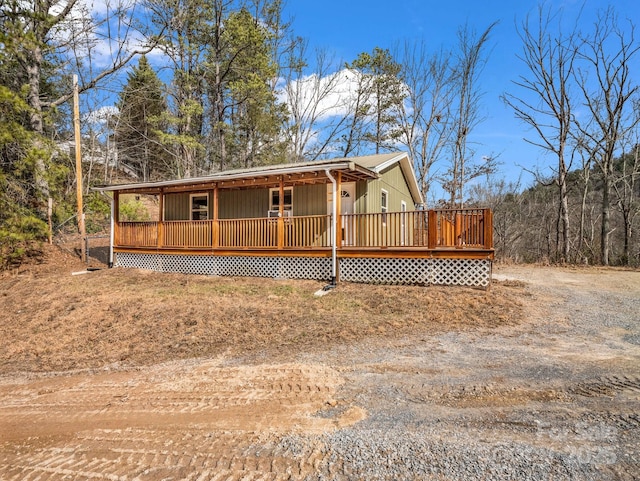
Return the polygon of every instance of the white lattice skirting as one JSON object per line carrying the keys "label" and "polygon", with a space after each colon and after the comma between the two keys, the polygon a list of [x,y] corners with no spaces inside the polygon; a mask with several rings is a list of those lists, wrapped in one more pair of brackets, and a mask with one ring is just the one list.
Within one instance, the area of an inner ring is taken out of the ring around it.
{"label": "white lattice skirting", "polygon": [[492,262],[488,259],[399,258],[342,258],[340,262],[340,279],[344,281],[378,284],[423,285],[452,285],[486,287],[490,284]]}
{"label": "white lattice skirting", "polygon": [[[322,257],[284,257],[208,256],[124,253],[117,253],[115,267],[136,268],[167,272],[223,276],[238,276],[329,280],[331,276],[331,259]],[[486,287],[490,284],[492,263],[490,259],[394,258],[340,258],[339,263],[340,280],[351,282],[378,284],[415,285],[455,285],[481,287]]]}
{"label": "white lattice skirting", "polygon": [[156,271],[221,276],[234,276],[311,279],[320,280],[328,280],[331,276],[331,259],[319,257],[298,257],[206,256],[155,254],[117,253],[115,267],[121,267],[147,269]]}

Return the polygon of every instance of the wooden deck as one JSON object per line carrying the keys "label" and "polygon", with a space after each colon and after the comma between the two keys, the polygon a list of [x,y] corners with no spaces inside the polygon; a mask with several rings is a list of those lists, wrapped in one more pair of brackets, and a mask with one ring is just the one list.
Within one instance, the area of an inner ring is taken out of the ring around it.
{"label": "wooden deck", "polygon": [[[114,237],[114,251],[119,252],[159,252],[175,254],[230,255],[331,256],[333,234],[330,215],[309,216],[268,218],[222,219],[195,221],[115,222]],[[493,258],[492,213],[489,209],[457,209],[341,215],[337,220],[338,230],[337,255],[376,257],[406,257]]]}

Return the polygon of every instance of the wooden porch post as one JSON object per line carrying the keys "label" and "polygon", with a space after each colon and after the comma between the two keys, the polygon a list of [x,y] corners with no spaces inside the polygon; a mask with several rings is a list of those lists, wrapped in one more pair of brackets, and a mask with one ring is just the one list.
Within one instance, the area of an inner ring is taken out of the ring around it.
{"label": "wooden porch post", "polygon": [[116,192],[113,192],[113,196],[111,197],[110,210],[110,233],[109,258],[108,265],[111,269],[114,265],[114,255],[115,233],[115,228],[116,224],[115,219],[115,196]]}
{"label": "wooden porch post", "polygon": [[278,207],[279,211],[277,223],[278,249],[283,249],[284,247],[284,190],[284,180],[283,176],[280,176],[279,187],[279,205]]}
{"label": "wooden porch post", "polygon": [[163,247],[164,243],[164,223],[163,225],[164,219],[164,189],[161,188],[159,194],[159,213],[158,218],[157,241],[157,248]]}
{"label": "wooden porch post", "polygon": [[219,248],[219,194],[218,183],[214,184],[213,197],[213,214],[212,237],[212,248]]}
{"label": "wooden porch post", "polygon": [[453,241],[456,247],[462,247],[463,221],[466,220],[466,215],[460,212],[455,214],[454,233],[454,237]]}
{"label": "wooden porch post", "polygon": [[341,248],[343,244],[343,227],[341,213],[342,175],[342,171],[337,173],[337,190],[335,202],[337,207],[336,212],[337,223],[336,224],[337,231],[336,240],[337,244],[336,248]]}
{"label": "wooden porch post", "polygon": [[487,250],[493,248],[493,218],[492,209],[487,208],[483,212],[484,242],[484,246]]}
{"label": "wooden porch post", "polygon": [[113,223],[114,239],[114,245],[120,245],[119,236],[119,192],[114,190],[113,195],[113,219],[114,225]]}
{"label": "wooden porch post", "polygon": [[438,219],[437,212],[434,210],[428,210],[428,238],[427,245],[428,249],[433,249],[437,246],[438,232],[438,225],[437,227]]}

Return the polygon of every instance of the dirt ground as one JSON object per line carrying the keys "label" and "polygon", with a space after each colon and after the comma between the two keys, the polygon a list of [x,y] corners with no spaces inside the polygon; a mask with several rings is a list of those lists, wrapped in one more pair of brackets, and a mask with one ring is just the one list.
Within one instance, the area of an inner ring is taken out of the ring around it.
{"label": "dirt ground", "polygon": [[0,276],[0,480],[108,479],[113,480],[225,480],[604,479],[639,479],[640,470],[640,271],[614,269],[496,266],[491,289],[370,286],[343,284],[324,297],[314,297],[322,282],[188,276],[106,268],[82,274],[86,266],[64,252],[49,248],[40,260]]}

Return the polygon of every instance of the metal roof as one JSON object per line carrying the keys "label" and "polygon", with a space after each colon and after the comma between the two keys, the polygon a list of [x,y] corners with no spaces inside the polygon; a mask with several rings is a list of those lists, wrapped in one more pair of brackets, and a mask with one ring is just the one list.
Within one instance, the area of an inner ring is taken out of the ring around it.
{"label": "metal roof", "polygon": [[260,178],[274,178],[278,176],[289,176],[297,174],[314,173],[323,173],[327,170],[334,172],[340,171],[349,180],[376,179],[382,171],[396,163],[400,164],[415,203],[422,203],[422,199],[411,163],[406,153],[392,153],[346,158],[285,164],[279,164],[223,171],[206,176],[154,182],[122,184],[94,187],[93,190],[105,192],[125,191],[134,192],[144,192],[157,191],[162,188],[185,188],[192,186],[200,188],[207,184],[217,183],[222,186],[234,186],[243,181]]}

